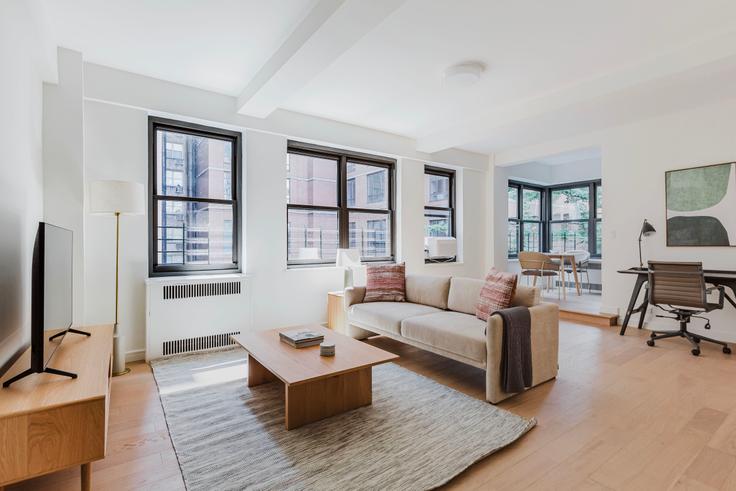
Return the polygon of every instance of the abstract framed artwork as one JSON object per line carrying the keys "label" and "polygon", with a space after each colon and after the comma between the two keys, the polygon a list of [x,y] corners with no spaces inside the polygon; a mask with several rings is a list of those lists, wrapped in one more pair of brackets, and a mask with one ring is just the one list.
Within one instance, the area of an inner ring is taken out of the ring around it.
{"label": "abstract framed artwork", "polygon": [[667,246],[736,246],[736,163],[724,163],[715,165],[667,171],[665,178],[667,225]]}

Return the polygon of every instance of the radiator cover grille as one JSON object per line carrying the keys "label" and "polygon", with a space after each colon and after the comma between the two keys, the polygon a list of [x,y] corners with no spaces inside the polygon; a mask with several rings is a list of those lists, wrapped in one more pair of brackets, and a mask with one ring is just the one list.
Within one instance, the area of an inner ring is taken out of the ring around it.
{"label": "radiator cover grille", "polygon": [[225,282],[199,283],[186,284],[168,285],[163,286],[163,300],[182,299],[196,297],[202,297],[226,295],[237,295],[241,293],[241,281],[227,281]]}
{"label": "radiator cover grille", "polygon": [[192,338],[168,341],[162,342],[162,353],[164,356],[198,351],[233,345],[236,343],[230,339],[230,336],[240,334],[240,330],[236,332],[210,335]]}

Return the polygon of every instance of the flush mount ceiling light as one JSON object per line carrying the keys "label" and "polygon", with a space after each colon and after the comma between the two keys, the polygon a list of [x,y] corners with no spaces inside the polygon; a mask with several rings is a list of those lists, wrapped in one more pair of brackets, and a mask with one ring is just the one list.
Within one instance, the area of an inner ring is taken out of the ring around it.
{"label": "flush mount ceiling light", "polygon": [[451,66],[444,71],[444,79],[446,84],[451,86],[466,87],[477,83],[485,69],[484,65],[478,62],[468,62]]}

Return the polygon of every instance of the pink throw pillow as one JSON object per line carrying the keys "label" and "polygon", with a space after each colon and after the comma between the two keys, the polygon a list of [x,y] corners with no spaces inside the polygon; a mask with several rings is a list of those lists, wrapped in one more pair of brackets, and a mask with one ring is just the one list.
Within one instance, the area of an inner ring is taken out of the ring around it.
{"label": "pink throw pillow", "polygon": [[518,275],[506,272],[500,272],[493,267],[485,279],[485,283],[480,293],[479,301],[476,307],[476,316],[483,321],[487,321],[489,317],[493,312],[510,307],[515,292]]}
{"label": "pink throw pillow", "polygon": [[376,302],[380,301],[399,302],[405,301],[405,263],[399,264],[377,265],[367,267],[367,276],[366,293],[364,298],[364,302]]}

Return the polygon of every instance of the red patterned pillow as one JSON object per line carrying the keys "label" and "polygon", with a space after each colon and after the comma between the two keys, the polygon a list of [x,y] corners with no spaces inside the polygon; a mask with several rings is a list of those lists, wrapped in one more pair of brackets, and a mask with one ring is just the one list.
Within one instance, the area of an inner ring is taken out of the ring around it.
{"label": "red patterned pillow", "polygon": [[364,298],[364,302],[371,302],[386,301],[401,302],[405,301],[405,263],[399,264],[367,266],[367,276],[366,293]]}
{"label": "red patterned pillow", "polygon": [[500,272],[493,267],[485,279],[485,283],[480,293],[480,298],[476,308],[476,316],[483,321],[487,321],[489,316],[494,312],[498,310],[510,307],[515,292],[518,275],[506,272]]}

